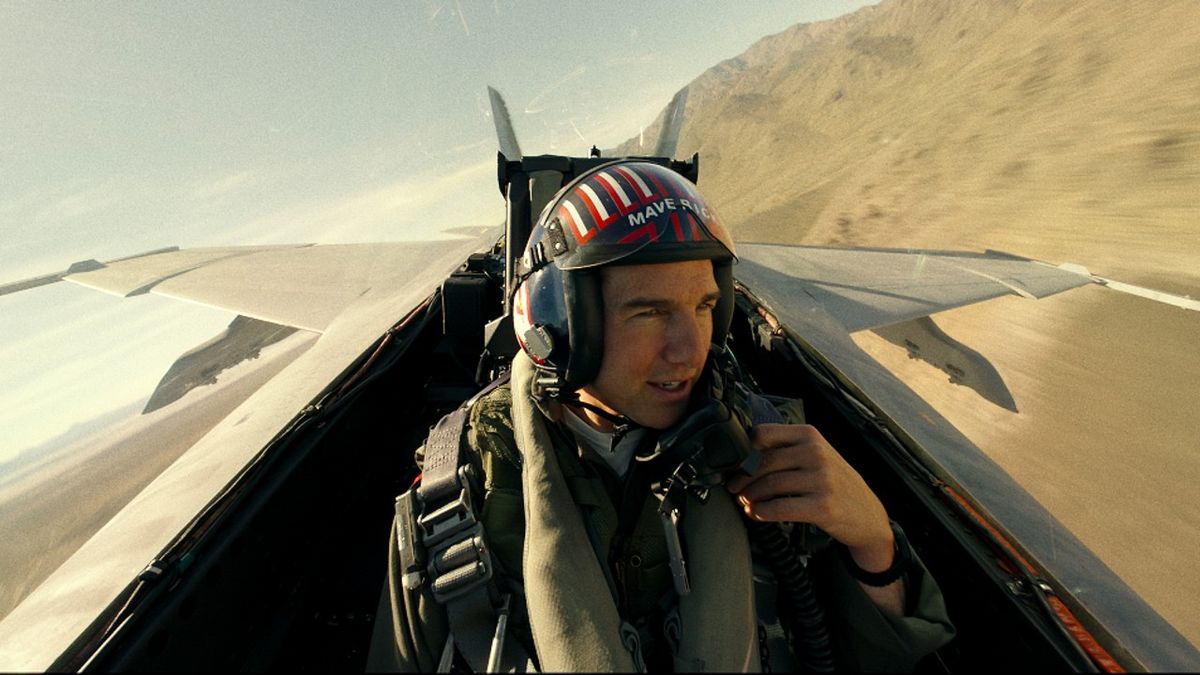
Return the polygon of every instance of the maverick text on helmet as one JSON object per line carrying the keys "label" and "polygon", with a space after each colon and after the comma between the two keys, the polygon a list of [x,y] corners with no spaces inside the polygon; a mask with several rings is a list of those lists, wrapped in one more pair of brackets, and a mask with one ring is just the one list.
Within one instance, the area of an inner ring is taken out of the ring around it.
{"label": "maverick text on helmet", "polygon": [[625,160],[602,165],[566,185],[541,213],[519,265],[521,281],[513,299],[513,323],[519,344],[541,370],[555,381],[546,390],[551,395],[573,390],[588,383],[597,375],[603,351],[603,309],[598,268],[607,265],[653,264],[702,259],[713,260],[715,278],[722,294],[714,312],[713,344],[723,345],[733,308],[733,288],[730,264],[736,259],[733,241],[692,182],[666,167],[645,161]]}

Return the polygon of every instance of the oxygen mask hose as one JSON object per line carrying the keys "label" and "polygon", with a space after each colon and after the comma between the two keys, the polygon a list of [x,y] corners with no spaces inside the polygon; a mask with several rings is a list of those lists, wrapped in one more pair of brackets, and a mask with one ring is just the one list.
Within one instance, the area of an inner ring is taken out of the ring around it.
{"label": "oxygen mask hose", "polygon": [[[779,523],[755,521],[746,516],[747,528],[752,542],[760,550],[779,585],[780,602],[783,610],[779,614],[789,620],[793,647],[800,671],[822,673],[835,671],[831,642],[823,611],[817,601],[807,568],[796,549],[788,539]],[[735,388],[745,397],[744,406],[735,406],[739,409],[748,411],[751,425],[786,422],[781,414],[767,399],[742,388]],[[746,474],[753,474],[761,457],[753,448],[740,468]]]}
{"label": "oxygen mask hose", "polygon": [[[672,468],[666,478],[653,484],[663,506],[659,513],[677,517],[663,520],[669,544],[678,542],[679,522],[688,492],[704,503],[710,489],[720,486],[732,473],[754,474],[761,463],[762,455],[751,443],[746,429],[761,423],[784,423],[783,417],[767,399],[754,393],[736,379],[726,387],[726,377],[719,377],[715,368],[708,368],[710,397],[685,418],[660,436],[652,454],[637,457],[639,461]],[[779,523],[754,521],[747,517],[747,529],[751,540],[778,581],[781,616],[787,622],[797,663],[802,672],[833,672],[834,665],[831,642],[823,611],[817,601],[808,573],[799,553],[786,536]],[[687,579],[681,554],[672,547],[673,576],[686,587]]]}
{"label": "oxygen mask hose", "polygon": [[776,577],[779,587],[781,609],[780,616],[789,619],[793,646],[800,671],[820,673],[833,672],[834,666],[831,642],[823,612],[816,600],[815,593],[805,566],[777,523],[758,522],[748,519],[748,529],[751,539],[763,554],[765,561]]}

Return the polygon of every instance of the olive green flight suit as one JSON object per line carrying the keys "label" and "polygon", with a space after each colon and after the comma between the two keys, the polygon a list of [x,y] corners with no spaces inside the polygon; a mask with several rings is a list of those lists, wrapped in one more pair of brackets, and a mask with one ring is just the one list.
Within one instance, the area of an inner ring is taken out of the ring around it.
{"label": "olive green flight suit", "polygon": [[[606,573],[623,617],[633,622],[642,634],[646,665],[652,670],[672,667],[670,650],[660,625],[675,597],[667,549],[655,498],[650,494],[621,556],[610,560],[610,546],[618,525],[617,510],[622,480],[591,450],[581,451],[570,432],[560,424],[546,424],[566,483],[578,508],[598,559],[609,562]],[[809,565],[812,582],[824,607],[839,670],[870,671],[910,671],[918,660],[949,641],[955,634],[936,584],[918,558],[906,578],[907,616],[895,618],[879,610],[850,575],[824,535],[810,528],[803,541],[813,555]],[[513,434],[512,390],[505,384],[479,400],[469,412],[467,443],[476,453],[484,478],[484,497],[481,517],[489,546],[498,565],[503,588],[519,589],[523,581],[522,554],[525,537],[525,512],[521,471],[522,458]],[[405,592],[405,609],[393,608],[393,625],[401,666],[407,669],[433,670],[447,633],[444,611],[426,594]],[[535,652],[524,598],[518,595],[509,624],[509,639],[518,640],[532,656]],[[798,403],[780,408],[789,423],[803,423],[803,414]],[[704,546],[704,541],[688,541],[687,546]]]}

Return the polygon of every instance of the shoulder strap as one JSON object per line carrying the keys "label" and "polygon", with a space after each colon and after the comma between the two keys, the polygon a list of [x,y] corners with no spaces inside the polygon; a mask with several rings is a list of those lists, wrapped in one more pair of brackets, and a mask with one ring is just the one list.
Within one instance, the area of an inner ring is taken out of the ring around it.
{"label": "shoulder strap", "polygon": [[504,640],[511,598],[502,595],[493,577],[494,564],[476,508],[482,492],[474,469],[464,448],[465,429],[470,408],[480,398],[502,384],[507,376],[496,380],[466,403],[441,419],[427,437],[423,475],[415,493],[419,512],[415,534],[425,552],[425,574],[434,600],[445,607],[450,630],[446,652],[456,647],[474,672],[536,672],[532,662],[518,642]]}
{"label": "shoulder strap", "polygon": [[466,466],[461,440],[466,424],[468,412],[467,407],[460,407],[439,420],[428,436],[425,445],[425,459],[420,483],[416,490],[423,504],[439,501],[471,486],[460,483],[460,466]]}
{"label": "shoulder strap", "polygon": [[427,503],[431,500],[442,500],[465,488],[474,487],[461,482],[458,475],[461,468],[468,465],[468,460],[463,451],[464,432],[469,412],[476,402],[508,381],[510,376],[506,373],[490,383],[454,411],[444,416],[430,432],[425,445],[425,460],[418,493],[422,500]]}

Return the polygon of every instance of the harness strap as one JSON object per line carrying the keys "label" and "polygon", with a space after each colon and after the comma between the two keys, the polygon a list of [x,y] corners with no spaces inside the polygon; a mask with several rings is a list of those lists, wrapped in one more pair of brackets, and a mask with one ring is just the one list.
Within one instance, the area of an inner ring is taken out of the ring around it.
{"label": "harness strap", "polygon": [[507,372],[482,389],[454,411],[442,418],[427,437],[423,471],[418,492],[424,501],[449,497],[462,486],[458,476],[459,469],[467,464],[467,459],[462,449],[462,438],[470,408],[480,399],[510,380]]}
{"label": "harness strap", "polygon": [[474,672],[537,672],[533,663],[520,643],[507,644],[504,637],[508,608],[494,578],[495,563],[487,545],[482,523],[478,518],[476,501],[481,494],[474,468],[462,446],[470,407],[478,400],[508,379],[502,376],[463,405],[441,419],[429,434],[425,447],[425,460],[421,482],[416,489],[415,539],[419,541],[425,577],[435,601],[445,607],[453,644]]}

